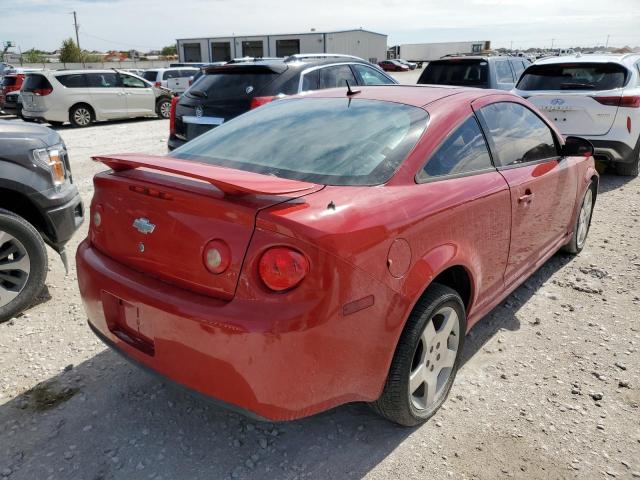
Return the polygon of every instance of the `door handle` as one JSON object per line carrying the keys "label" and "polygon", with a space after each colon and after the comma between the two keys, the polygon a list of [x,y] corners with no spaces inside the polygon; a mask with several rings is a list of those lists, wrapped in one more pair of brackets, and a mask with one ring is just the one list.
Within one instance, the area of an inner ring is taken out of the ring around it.
{"label": "door handle", "polygon": [[529,203],[533,200],[534,196],[534,194],[528,188],[525,192],[525,194],[519,197],[518,200],[519,203]]}

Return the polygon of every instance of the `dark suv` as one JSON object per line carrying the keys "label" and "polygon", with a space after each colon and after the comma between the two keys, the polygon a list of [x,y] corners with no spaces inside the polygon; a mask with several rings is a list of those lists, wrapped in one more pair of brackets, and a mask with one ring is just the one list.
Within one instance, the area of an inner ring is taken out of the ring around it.
{"label": "dark suv", "polygon": [[530,63],[528,59],[520,57],[498,56],[452,56],[429,62],[418,80],[417,84],[448,85],[509,90],[513,89],[521,74]]}
{"label": "dark suv", "polygon": [[82,223],[84,215],[83,206],[77,189],[72,180],[70,165],[64,142],[54,130],[41,126],[12,121],[0,121],[0,322],[6,321],[26,308],[42,290],[48,269],[48,264],[45,243],[60,254],[66,267],[65,245]]}
{"label": "dark suv", "polygon": [[307,91],[337,87],[346,87],[346,81],[352,86],[360,85],[396,84],[397,81],[382,71],[379,67],[357,57],[342,55],[316,54],[318,55],[295,55],[282,59],[257,60],[207,67],[204,75],[200,78],[179,98],[174,98],[170,119],[170,135],[167,146],[172,150],[218,125],[254,108],[281,97]]}

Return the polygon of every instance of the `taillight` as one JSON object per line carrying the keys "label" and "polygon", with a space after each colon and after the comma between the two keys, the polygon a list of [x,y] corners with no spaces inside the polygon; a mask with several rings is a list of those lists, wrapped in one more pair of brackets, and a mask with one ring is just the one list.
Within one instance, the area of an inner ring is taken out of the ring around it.
{"label": "taillight", "polygon": [[250,104],[250,109],[253,109],[263,105],[272,101],[277,97],[273,96],[263,96],[261,97],[253,97]]}
{"label": "taillight", "polygon": [[612,97],[591,97],[599,103],[604,105],[631,108],[640,108],[640,96],[616,96]]}
{"label": "taillight", "polygon": [[170,134],[175,134],[175,124],[176,110],[176,106],[179,100],[179,97],[175,96],[171,99],[170,114],[169,120],[170,122],[169,126],[170,128]]}
{"label": "taillight", "polygon": [[221,240],[213,240],[208,242],[203,252],[203,262],[208,271],[214,274],[218,274],[222,273],[227,269],[231,262],[231,253],[227,244]]}
{"label": "taillight", "polygon": [[46,96],[52,93],[53,89],[51,88],[44,88],[40,89],[35,89],[31,91],[36,95],[41,96]]}
{"label": "taillight", "polygon": [[306,257],[302,253],[287,247],[273,247],[266,251],[262,256],[259,262],[259,273],[260,277],[266,286],[271,290],[280,292],[290,289],[296,286],[302,281],[309,271],[309,263]]}
{"label": "taillight", "polygon": [[161,87],[161,83],[160,81],[156,81],[154,85],[155,85],[155,87],[159,88]]}

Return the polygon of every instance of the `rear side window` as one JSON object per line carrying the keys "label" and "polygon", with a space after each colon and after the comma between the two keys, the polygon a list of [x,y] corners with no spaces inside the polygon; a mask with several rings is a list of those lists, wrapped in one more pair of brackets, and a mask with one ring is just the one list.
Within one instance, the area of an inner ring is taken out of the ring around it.
{"label": "rear side window", "polygon": [[496,61],[495,65],[496,71],[496,79],[497,83],[514,83],[513,74],[508,61]]}
{"label": "rear side window", "polygon": [[534,113],[520,104],[509,102],[499,102],[482,108],[480,112],[484,120],[490,136],[494,143],[497,155],[497,163],[501,166],[511,166],[551,158],[558,156],[553,135],[549,127]]}
{"label": "rear side window", "polygon": [[418,181],[424,181],[436,177],[469,173],[493,168],[487,145],[476,118],[472,115],[448,137],[444,141],[428,161],[417,177]]}
{"label": "rear side window", "polygon": [[87,87],[87,80],[85,74],[72,74],[68,75],[62,75],[56,77],[59,82],[63,85],[68,88],[80,88]]}
{"label": "rear side window", "polygon": [[322,89],[340,87],[346,87],[346,81],[351,85],[356,85],[356,81],[352,71],[348,65],[338,65],[336,66],[326,67],[320,69],[320,88]]}
{"label": "rear side window", "polygon": [[539,65],[533,65],[528,68],[518,83],[517,88],[521,90],[609,90],[623,87],[627,80],[627,70],[621,65],[614,63],[582,63],[574,63]]}
{"label": "rear side window", "polygon": [[525,69],[525,67],[522,61],[520,60],[512,60],[511,62],[511,66],[512,66],[515,73],[516,78],[517,80]]}
{"label": "rear side window", "polygon": [[485,87],[488,85],[488,63],[484,60],[449,60],[447,61],[438,61],[430,62],[425,68],[418,81],[419,84],[451,85]]}
{"label": "rear side window", "polygon": [[198,70],[181,70],[180,73],[181,77],[184,78],[190,78],[197,74],[198,72]]}
{"label": "rear side window", "polygon": [[319,70],[314,70],[303,75],[302,90],[300,91],[308,91],[315,90],[319,89],[319,83],[320,75]]}
{"label": "rear side window", "polygon": [[380,71],[368,66],[360,64],[354,64],[353,66],[357,73],[360,77],[363,85],[377,85],[392,84],[395,83]]}
{"label": "rear side window", "polygon": [[[257,94],[278,77],[279,74],[268,71],[260,72],[251,71],[247,72],[238,69],[238,71],[233,73],[212,72],[203,76],[198,82],[196,90],[206,92],[208,100],[249,97]],[[192,96],[188,90],[187,95]]]}
{"label": "rear side window", "polygon": [[37,90],[52,89],[51,84],[45,76],[36,74],[28,74],[22,87],[22,90],[26,92],[33,92]]}
{"label": "rear side window", "polygon": [[420,137],[427,125],[428,115],[424,109],[398,103],[352,98],[292,98],[275,101],[233,119],[187,143],[169,154],[174,157],[286,178],[335,185],[376,185],[386,182],[401,164]]}
{"label": "rear side window", "polygon": [[142,75],[143,78],[149,81],[154,82],[156,81],[157,76],[158,72],[156,71],[145,71]]}
{"label": "rear side window", "polygon": [[115,72],[112,73],[92,73],[86,74],[88,79],[88,83],[89,87],[94,88],[114,88],[119,86],[118,76]]}

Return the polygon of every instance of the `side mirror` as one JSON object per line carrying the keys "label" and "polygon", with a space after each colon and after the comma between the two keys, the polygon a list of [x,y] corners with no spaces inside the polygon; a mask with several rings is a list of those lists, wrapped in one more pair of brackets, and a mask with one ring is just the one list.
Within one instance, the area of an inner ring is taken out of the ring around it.
{"label": "side mirror", "polygon": [[591,142],[583,138],[579,137],[571,136],[565,138],[565,143],[561,149],[561,153],[563,157],[572,156],[577,156],[590,157],[594,155],[594,148]]}

